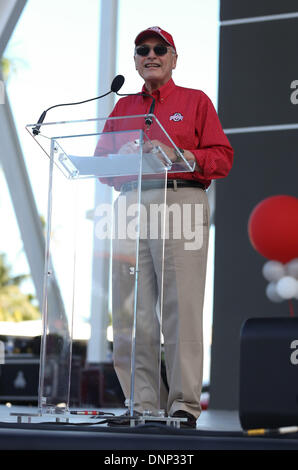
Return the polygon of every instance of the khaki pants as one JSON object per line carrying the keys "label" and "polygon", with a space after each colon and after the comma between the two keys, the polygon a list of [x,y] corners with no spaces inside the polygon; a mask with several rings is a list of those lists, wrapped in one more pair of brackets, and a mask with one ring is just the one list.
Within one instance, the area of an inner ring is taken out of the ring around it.
{"label": "khaki pants", "polygon": [[[181,227],[169,216],[165,241],[156,238],[156,227],[152,225],[152,214],[149,209],[164,202],[163,191],[156,189],[142,191],[142,207],[146,209],[141,224],[141,237],[139,241],[139,264],[137,290],[137,306],[136,325],[133,325],[133,310],[135,278],[131,269],[135,262],[136,240],[123,239],[114,239],[113,287],[114,366],[126,398],[130,398],[131,373],[134,373],[134,409],[140,411],[149,410],[154,414],[161,408],[171,415],[178,410],[185,410],[198,418],[201,411],[200,400],[203,372],[203,321],[202,317],[204,298],[209,230],[209,207],[206,192],[199,188],[181,188],[167,190],[167,206],[180,216]],[[168,391],[160,377],[161,339],[161,330],[163,337],[163,350],[167,379]],[[137,191],[129,191],[124,195],[127,209],[136,203]],[[115,204],[115,216],[116,224],[120,211],[119,199]],[[135,344],[133,372],[131,358],[132,344]],[[124,223],[130,225],[133,219],[129,216]],[[193,233],[198,234],[196,242],[190,238]],[[195,206],[200,209],[195,217]],[[148,233],[142,232],[145,225]]]}

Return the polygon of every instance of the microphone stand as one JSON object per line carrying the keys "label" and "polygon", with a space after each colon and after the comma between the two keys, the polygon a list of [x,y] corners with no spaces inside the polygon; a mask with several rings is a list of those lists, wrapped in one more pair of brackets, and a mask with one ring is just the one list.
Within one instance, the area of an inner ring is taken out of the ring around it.
{"label": "microphone stand", "polygon": [[117,93],[119,91],[123,84],[125,80],[123,76],[121,75],[117,75],[113,80],[110,91],[100,96],[93,98],[77,102],[72,103],[68,103],[58,104],[50,107],[42,113],[38,121],[36,126],[32,130],[34,135],[38,135],[40,131],[41,124],[42,124],[48,111],[54,108],[59,107],[66,106],[77,105],[89,102],[95,100],[100,99],[108,95],[113,92]]}
{"label": "microphone stand", "polygon": [[152,118],[153,117],[147,116],[154,113],[155,103],[156,102],[155,98],[149,94],[144,92],[127,94],[121,94],[117,92],[116,93],[117,95],[121,97],[130,96],[146,96],[151,98],[152,100],[148,115],[147,115],[145,119],[146,126],[147,125],[149,128],[153,121]]}
{"label": "microphone stand", "polygon": [[48,111],[55,108],[65,106],[77,105],[81,104],[95,100],[102,98],[112,93],[112,90],[110,90],[110,91],[100,96],[86,100],[85,100],[78,102],[70,103],[66,103],[55,105],[50,107],[42,113],[38,121],[36,126],[32,130],[34,135],[38,135],[40,131],[41,124],[42,124]]}

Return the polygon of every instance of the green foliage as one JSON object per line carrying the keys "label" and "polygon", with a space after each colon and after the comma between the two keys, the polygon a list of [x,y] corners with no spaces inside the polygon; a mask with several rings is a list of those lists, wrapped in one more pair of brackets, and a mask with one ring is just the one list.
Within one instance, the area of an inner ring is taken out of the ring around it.
{"label": "green foliage", "polygon": [[5,255],[0,253],[0,289],[7,286],[11,285],[15,285],[19,286],[23,280],[27,278],[29,276],[25,275],[21,275],[13,277],[11,275],[11,267],[7,265],[5,258]]}
{"label": "green foliage", "polygon": [[11,276],[11,268],[7,265],[4,254],[0,254],[0,321],[19,321],[40,319],[41,315],[37,307],[32,302],[34,296],[25,294],[20,289],[20,283],[29,276],[25,275],[15,276]]}
{"label": "green foliage", "polygon": [[11,72],[11,62],[9,59],[2,57],[1,60],[1,66],[3,78],[6,81]]}

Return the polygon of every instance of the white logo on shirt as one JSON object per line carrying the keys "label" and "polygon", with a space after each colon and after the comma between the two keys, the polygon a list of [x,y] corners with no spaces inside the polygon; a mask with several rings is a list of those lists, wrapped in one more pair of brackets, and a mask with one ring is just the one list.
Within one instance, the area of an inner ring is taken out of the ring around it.
{"label": "white logo on shirt", "polygon": [[183,120],[183,115],[180,113],[177,112],[175,113],[171,116],[170,115],[170,120],[173,120],[174,122],[178,122]]}

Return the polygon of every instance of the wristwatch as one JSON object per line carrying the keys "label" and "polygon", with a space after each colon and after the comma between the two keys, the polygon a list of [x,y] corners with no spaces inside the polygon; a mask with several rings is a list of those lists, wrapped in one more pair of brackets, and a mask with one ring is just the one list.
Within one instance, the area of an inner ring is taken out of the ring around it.
{"label": "wristwatch", "polygon": [[[175,162],[184,161],[181,157],[176,148],[174,148],[174,152],[177,158],[176,158]],[[184,155],[184,149],[178,148],[179,152],[183,155]]]}

